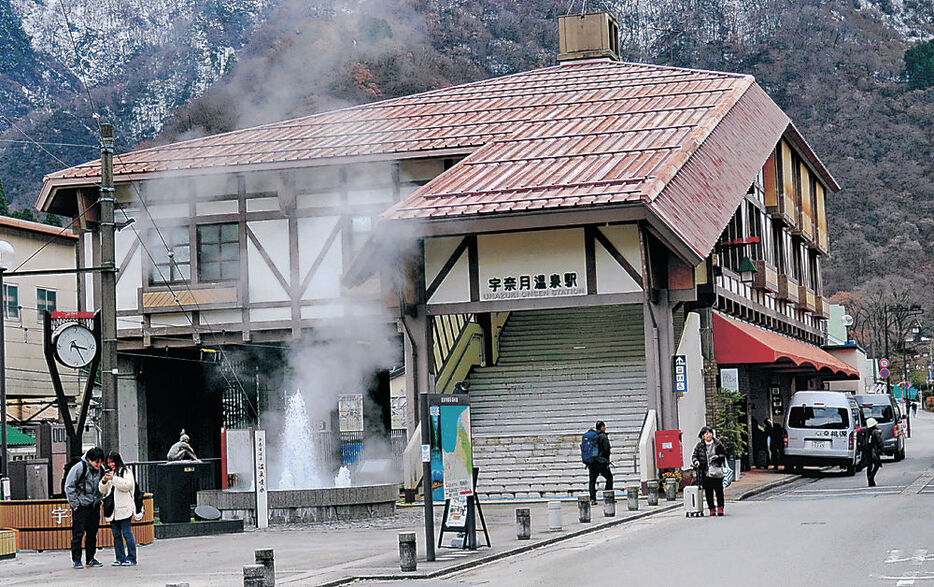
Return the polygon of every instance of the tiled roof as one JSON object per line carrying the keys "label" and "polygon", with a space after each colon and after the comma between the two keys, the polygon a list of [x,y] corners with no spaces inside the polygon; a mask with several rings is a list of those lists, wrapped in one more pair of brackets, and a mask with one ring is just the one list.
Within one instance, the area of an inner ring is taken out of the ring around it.
{"label": "tiled roof", "polygon": [[0,216],[0,228],[12,228],[34,233],[57,236],[67,240],[77,240],[79,237],[69,230],[63,230],[62,228],[36,222],[28,221],[10,217]]}
{"label": "tiled roof", "polygon": [[[462,217],[545,209],[645,203],[701,257],[705,256],[775,143],[791,122],[755,85],[751,76],[601,60],[574,62],[355,107],[119,155],[115,160],[115,179],[142,179],[151,174],[241,170],[297,166],[348,158],[390,159],[458,152],[468,157],[387,211],[383,218],[396,220]],[[681,177],[681,188],[666,196],[665,191],[692,159],[704,155],[702,145],[752,87],[756,90],[746,99],[744,122],[764,127],[750,139],[745,128],[736,126],[706,153],[707,161],[690,177]],[[95,161],[48,175],[37,205],[45,207],[51,190],[61,186],[86,184],[99,177],[99,163]],[[690,208],[680,221],[705,222],[701,235],[678,227],[681,205]],[[726,158],[727,153],[747,160],[738,165]]]}

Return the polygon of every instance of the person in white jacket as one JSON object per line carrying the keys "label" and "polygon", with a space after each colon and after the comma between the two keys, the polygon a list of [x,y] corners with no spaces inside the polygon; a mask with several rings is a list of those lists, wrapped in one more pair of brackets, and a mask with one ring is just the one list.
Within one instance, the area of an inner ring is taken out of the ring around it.
{"label": "person in white jacket", "polygon": [[98,486],[100,493],[106,496],[112,491],[114,496],[114,508],[113,515],[105,518],[110,523],[113,536],[115,559],[113,566],[135,566],[137,562],[137,550],[131,523],[136,513],[134,496],[135,488],[135,480],[132,472],[124,463],[120,455],[116,451],[112,451],[107,455],[106,462],[108,470],[103,476]]}

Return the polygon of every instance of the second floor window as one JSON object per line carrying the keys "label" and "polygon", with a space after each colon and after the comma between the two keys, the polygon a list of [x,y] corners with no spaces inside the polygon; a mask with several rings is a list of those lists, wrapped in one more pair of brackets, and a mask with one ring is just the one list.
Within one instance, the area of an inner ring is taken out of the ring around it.
{"label": "second floor window", "polygon": [[56,311],[57,307],[57,294],[55,290],[41,288],[37,288],[36,292],[37,296],[37,309],[38,319],[41,323],[44,309],[50,312]]}
{"label": "second floor window", "polygon": [[4,317],[7,319],[16,320],[20,320],[20,314],[18,296],[18,285],[4,284],[3,289],[3,307]]}
{"label": "second floor window", "polygon": [[157,250],[162,250],[164,246],[160,239],[165,239],[165,243],[174,254],[170,259],[167,251],[161,255],[154,255],[158,261],[153,268],[150,279],[151,284],[178,282],[190,280],[190,243],[188,227],[179,226],[162,229],[162,238],[157,234],[152,234],[150,240],[159,244]]}
{"label": "second floor window", "polygon": [[239,278],[239,227],[237,223],[203,225],[198,227],[198,276],[200,281],[218,281],[235,280]]}

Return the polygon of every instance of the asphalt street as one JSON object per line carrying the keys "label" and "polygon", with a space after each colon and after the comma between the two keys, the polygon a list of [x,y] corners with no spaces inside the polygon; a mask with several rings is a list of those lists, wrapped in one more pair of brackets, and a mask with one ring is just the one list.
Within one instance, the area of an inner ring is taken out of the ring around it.
{"label": "asphalt street", "polygon": [[849,478],[842,473],[807,471],[804,479],[744,502],[727,504],[726,516],[719,518],[686,518],[680,510],[570,540],[429,583],[433,585],[619,585],[676,584],[837,586],[842,585],[934,585],[934,415],[919,413],[912,423],[913,438],[908,440],[907,459],[899,463],[886,459],[876,479],[878,487],[868,488],[864,472]]}

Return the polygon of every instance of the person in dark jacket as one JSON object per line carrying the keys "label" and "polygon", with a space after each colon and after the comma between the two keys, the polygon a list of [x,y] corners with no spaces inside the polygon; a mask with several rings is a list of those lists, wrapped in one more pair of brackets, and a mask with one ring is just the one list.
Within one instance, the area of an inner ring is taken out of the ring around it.
{"label": "person in dark jacket", "polygon": [[866,466],[868,486],[872,487],[876,486],[875,480],[875,476],[881,466],[881,457],[884,447],[883,437],[877,422],[874,418],[868,418],[866,424],[869,431],[869,438],[868,445],[863,451],[863,464]]}
{"label": "person in dark jacket", "polygon": [[98,567],[102,564],[95,559],[102,497],[97,486],[102,478],[102,462],[105,454],[101,448],[95,447],[88,450],[85,456],[69,470],[65,483],[65,493],[72,510],[72,531],[71,550],[74,569],[82,569],[81,555],[83,538],[87,567]]}
{"label": "person in dark jacket", "polygon": [[770,466],[774,465],[776,471],[783,460],[785,430],[780,424],[774,423],[771,419],[767,419],[766,424],[770,447]]}
{"label": "person in dark jacket", "polygon": [[[696,471],[700,484],[704,489],[710,516],[724,516],[723,468],[726,464],[726,450],[720,441],[715,438],[711,428],[703,426],[698,436],[700,440],[695,447],[692,457],[692,464]],[[716,510],[714,502],[714,496],[716,496]]]}
{"label": "person in dark jacket", "polygon": [[605,481],[605,490],[613,490],[613,476],[610,470],[610,459],[611,449],[610,442],[605,430],[605,423],[601,421],[597,421],[594,428],[597,434],[596,443],[597,443],[598,453],[591,463],[587,465],[589,472],[589,491],[591,504],[596,505],[596,483],[598,476],[602,476]]}

